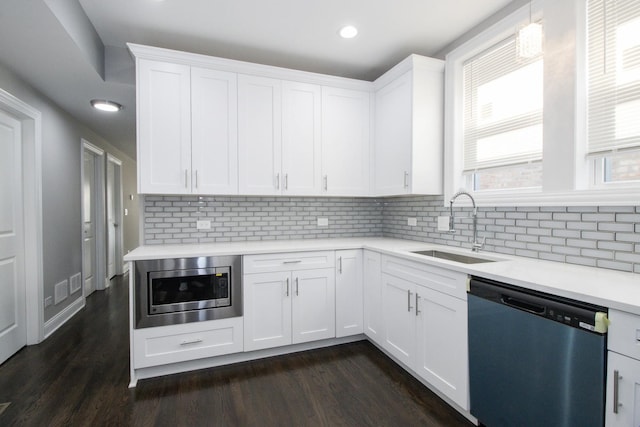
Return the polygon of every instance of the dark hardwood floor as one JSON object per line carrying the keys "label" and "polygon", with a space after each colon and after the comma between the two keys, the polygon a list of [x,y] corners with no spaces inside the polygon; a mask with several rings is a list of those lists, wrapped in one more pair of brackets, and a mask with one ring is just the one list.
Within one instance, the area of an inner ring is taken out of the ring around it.
{"label": "dark hardwood floor", "polygon": [[472,425],[367,341],[210,369],[139,381],[137,389],[129,389],[128,291],[126,281],[116,277],[107,291],[97,292],[88,298],[85,309],[41,344],[24,348],[0,367],[0,403],[12,402],[0,416],[0,426],[306,426],[468,426]]}

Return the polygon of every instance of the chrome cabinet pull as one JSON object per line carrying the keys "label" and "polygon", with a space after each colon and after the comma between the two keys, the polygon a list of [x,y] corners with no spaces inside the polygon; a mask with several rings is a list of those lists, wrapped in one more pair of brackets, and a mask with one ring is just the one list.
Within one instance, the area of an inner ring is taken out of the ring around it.
{"label": "chrome cabinet pull", "polygon": [[408,180],[408,176],[409,174],[406,170],[404,173],[404,188],[408,188],[409,187]]}
{"label": "chrome cabinet pull", "polygon": [[299,279],[297,276],[295,280],[296,282],[296,296],[299,296]]}
{"label": "chrome cabinet pull", "polygon": [[419,309],[419,302],[418,302],[420,298],[419,294],[416,291],[415,298],[415,312],[416,318],[421,312]]}
{"label": "chrome cabinet pull", "polygon": [[325,175],[324,178],[324,190],[327,191],[328,189],[328,175]]}
{"label": "chrome cabinet pull", "polygon": [[198,170],[196,170],[195,173],[195,188],[198,188]]}
{"label": "chrome cabinet pull", "polygon": [[290,260],[288,261],[283,261],[283,264],[292,264],[299,263],[302,261],[300,260]]}
{"label": "chrome cabinet pull", "polygon": [[407,290],[408,302],[408,312],[410,312],[413,307],[411,305],[411,296],[413,293],[409,290]]}
{"label": "chrome cabinet pull", "polygon": [[185,169],[185,188],[188,188],[188,171],[189,170]]}
{"label": "chrome cabinet pull", "polygon": [[194,344],[201,343],[203,340],[199,338],[195,338],[197,339],[190,340],[186,340],[181,342],[180,345],[183,346]]}
{"label": "chrome cabinet pull", "polygon": [[280,188],[280,173],[277,173],[276,176],[276,189],[279,190]]}
{"label": "chrome cabinet pull", "polygon": [[289,288],[290,282],[289,284],[290,279],[288,277],[286,280],[286,295],[288,298],[289,294]]}
{"label": "chrome cabinet pull", "polygon": [[341,275],[343,271],[342,264],[342,257],[340,256],[338,260],[339,262],[339,272]]}
{"label": "chrome cabinet pull", "polygon": [[288,174],[289,173],[285,174],[284,185],[284,189],[287,190],[288,190]]}
{"label": "chrome cabinet pull", "polygon": [[614,374],[613,397],[613,413],[618,415],[619,409],[622,405],[619,401],[619,381],[623,377],[619,375],[619,371],[618,370],[614,370]]}

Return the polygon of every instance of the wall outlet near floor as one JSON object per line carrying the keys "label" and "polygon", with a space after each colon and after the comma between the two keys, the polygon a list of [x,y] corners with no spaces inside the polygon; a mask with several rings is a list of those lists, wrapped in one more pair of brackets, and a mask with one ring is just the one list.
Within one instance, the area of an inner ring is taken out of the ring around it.
{"label": "wall outlet near floor", "polygon": [[57,305],[63,301],[68,297],[68,280],[65,280],[55,285],[54,290],[54,304]]}
{"label": "wall outlet near floor", "polygon": [[71,276],[69,280],[70,290],[70,294],[72,294],[80,290],[81,288],[81,273],[76,273],[75,275]]}
{"label": "wall outlet near floor", "polygon": [[328,218],[322,218],[318,217],[317,220],[317,226],[322,227],[326,227],[329,225]]}
{"label": "wall outlet near floor", "polygon": [[449,231],[449,217],[447,216],[438,216],[437,221],[437,227],[438,231],[442,231],[447,232]]}
{"label": "wall outlet near floor", "polygon": [[53,297],[51,296],[47,297],[46,297],[44,301],[44,306],[45,308],[51,306],[53,303]]}
{"label": "wall outlet near floor", "polygon": [[417,218],[413,217],[409,217],[407,220],[407,225],[410,226],[417,226]]}
{"label": "wall outlet near floor", "polygon": [[209,220],[197,220],[196,224],[196,228],[199,230],[207,230],[211,229],[211,221]]}

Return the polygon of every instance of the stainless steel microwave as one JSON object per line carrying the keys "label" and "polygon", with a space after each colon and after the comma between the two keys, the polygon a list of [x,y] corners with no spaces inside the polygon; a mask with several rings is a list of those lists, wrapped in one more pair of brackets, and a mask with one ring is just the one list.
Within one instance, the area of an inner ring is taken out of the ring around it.
{"label": "stainless steel microwave", "polygon": [[241,256],[225,256],[223,257],[202,257],[139,261],[135,261],[135,286],[136,328],[140,328],[234,317],[242,315]]}

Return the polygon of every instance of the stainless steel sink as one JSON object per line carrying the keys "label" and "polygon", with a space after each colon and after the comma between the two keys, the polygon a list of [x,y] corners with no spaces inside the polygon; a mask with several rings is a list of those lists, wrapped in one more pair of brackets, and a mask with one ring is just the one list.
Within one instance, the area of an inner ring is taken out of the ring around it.
{"label": "stainless steel sink", "polygon": [[468,264],[495,262],[495,260],[467,255],[456,253],[442,251],[436,250],[427,250],[423,251],[415,251],[411,253],[425,256],[442,259]]}

